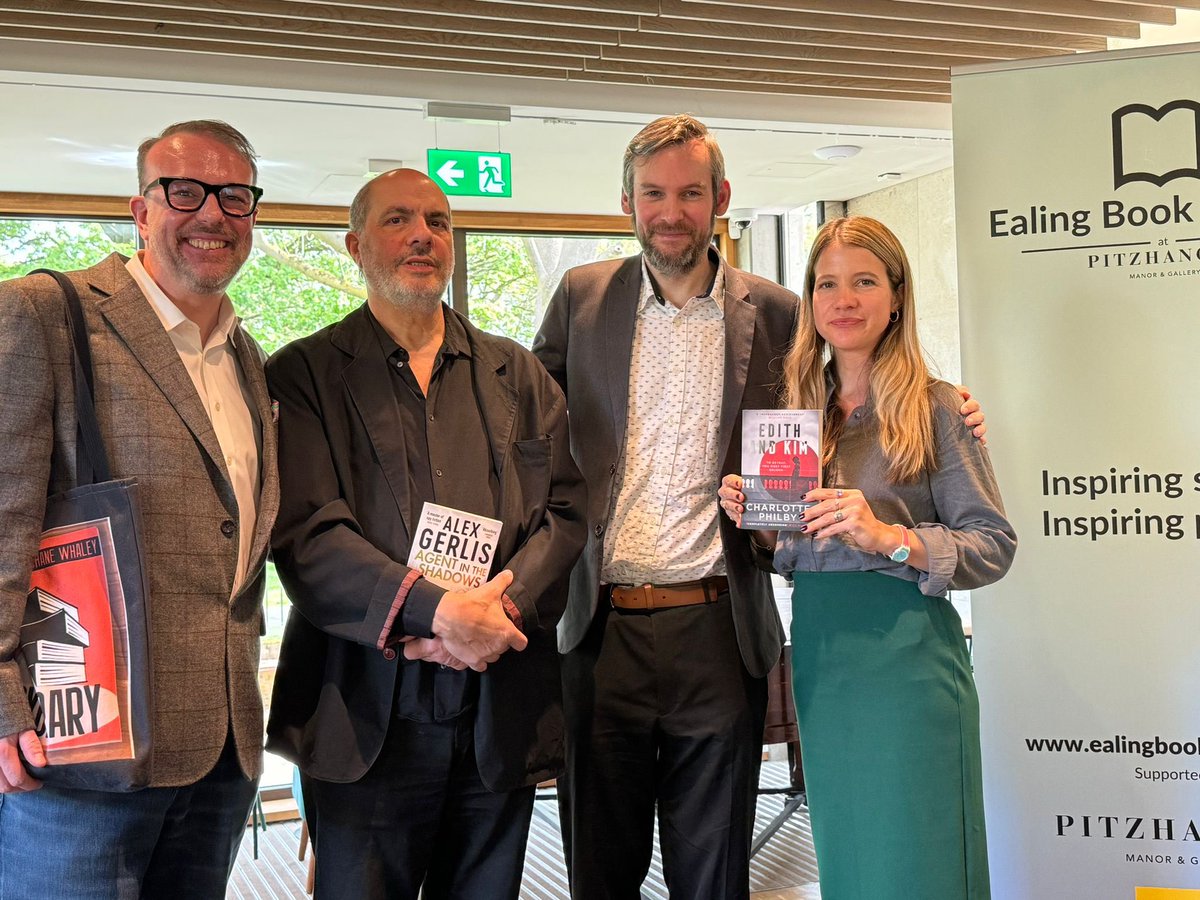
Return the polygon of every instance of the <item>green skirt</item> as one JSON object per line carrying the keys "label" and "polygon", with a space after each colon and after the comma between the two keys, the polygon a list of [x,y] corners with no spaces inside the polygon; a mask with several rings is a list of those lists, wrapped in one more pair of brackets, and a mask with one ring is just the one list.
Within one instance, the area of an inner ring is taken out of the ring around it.
{"label": "green skirt", "polygon": [[990,897],[983,809],[978,701],[959,617],[947,599],[924,597],[914,583],[876,573],[798,573],[794,573],[792,636],[793,677],[804,770],[823,900],[986,900]]}

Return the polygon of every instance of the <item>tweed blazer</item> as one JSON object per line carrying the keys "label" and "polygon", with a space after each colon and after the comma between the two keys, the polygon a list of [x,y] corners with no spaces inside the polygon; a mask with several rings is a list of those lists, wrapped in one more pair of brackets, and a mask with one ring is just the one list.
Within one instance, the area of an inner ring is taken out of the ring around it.
{"label": "tweed blazer", "polygon": [[[642,265],[640,256],[601,262],[570,269],[555,291],[532,349],[567,395],[572,452],[588,486],[588,544],[571,575],[568,605],[559,626],[559,646],[562,653],[574,649],[584,637],[596,613],[605,531],[609,524],[615,476],[622,462],[628,411],[628,389],[636,311],[641,289]],[[740,472],[741,411],[778,406],[782,358],[792,337],[799,302],[796,294],[757,276],[727,266],[725,282],[725,350],[724,381],[719,430],[721,473]],[[747,671],[755,677],[764,677],[778,661],[783,643],[783,631],[773,599],[766,560],[757,559],[748,532],[737,529],[725,515],[718,516],[739,648]],[[712,502],[716,511],[718,500],[714,484]]]}
{"label": "tweed blazer", "polygon": [[[262,707],[258,673],[265,557],[278,504],[276,434],[262,366],[263,353],[238,324],[231,335],[261,429],[260,494],[248,578],[236,597],[230,599],[238,556],[238,507],[221,449],[194,385],[154,310],[125,268],[126,259],[115,253],[92,268],[68,273],[80,296],[93,357],[97,414],[115,478],[137,478],[142,506],[151,627],[153,787],[195,783],[216,764],[231,723],[242,770],[252,778],[261,771]],[[49,276],[37,275],[0,283],[0,535],[0,735],[33,727],[14,654],[47,496],[74,486],[76,427],[70,341],[60,287]]]}

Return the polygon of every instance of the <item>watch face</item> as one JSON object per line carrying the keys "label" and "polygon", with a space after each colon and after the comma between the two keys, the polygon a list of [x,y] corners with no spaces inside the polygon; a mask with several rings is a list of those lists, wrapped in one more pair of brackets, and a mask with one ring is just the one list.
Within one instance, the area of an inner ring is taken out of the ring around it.
{"label": "watch face", "polygon": [[892,552],[889,557],[893,562],[905,562],[910,554],[910,548],[907,546],[901,546]]}

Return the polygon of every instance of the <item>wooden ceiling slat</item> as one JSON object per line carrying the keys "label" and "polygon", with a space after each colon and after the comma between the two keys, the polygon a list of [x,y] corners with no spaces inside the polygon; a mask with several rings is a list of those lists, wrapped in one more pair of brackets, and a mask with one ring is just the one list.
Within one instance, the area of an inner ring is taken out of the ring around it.
{"label": "wooden ceiling slat", "polygon": [[189,43],[230,43],[238,46],[258,48],[267,46],[296,52],[295,58],[302,59],[309,53],[335,52],[348,56],[373,56],[382,59],[427,60],[459,60],[467,62],[555,69],[583,69],[583,57],[548,56],[537,52],[520,53],[471,47],[450,47],[429,43],[404,43],[261,31],[237,31],[197,25],[182,25],[117,18],[102,20],[43,14],[8,13],[4,19],[11,26],[81,34],[80,42],[87,43],[91,34],[98,33],[160,40],[174,43],[174,49],[189,49]]}
{"label": "wooden ceiling slat", "polygon": [[[764,10],[775,10],[822,16],[832,13],[846,16],[897,20],[914,23],[974,26],[1002,29],[1045,31],[1058,34],[1101,35],[1137,38],[1141,27],[1135,22],[1098,18],[1088,19],[1050,14],[1046,11],[1038,12],[1013,11],[904,0],[840,0],[834,8],[821,0],[741,0],[738,6]],[[681,0],[688,7],[725,3],[729,0]]]}
{"label": "wooden ceiling slat", "polygon": [[[649,57],[666,52],[694,55],[708,54],[749,56],[761,59],[789,59],[823,61],[828,64],[842,62],[940,69],[948,67],[986,63],[995,59],[974,55],[950,55],[892,50],[882,55],[878,50],[828,46],[809,43],[773,42],[693,36],[683,43],[669,35],[639,32],[634,34],[622,34],[617,46],[603,45],[604,55],[614,58],[642,58],[617,55],[621,52],[646,53]],[[1039,51],[1029,50],[1031,56]]]}
{"label": "wooden ceiling slat", "polygon": [[[1072,50],[1104,50],[1108,44],[1103,36],[1057,34],[1033,30],[1001,29],[974,26],[916,22],[897,19],[849,16],[780,10],[763,10],[753,16],[756,28],[808,28],[827,31],[985,43],[999,42],[1051,49]],[[745,22],[748,17],[747,7],[721,2],[692,2],[688,0],[661,0],[661,15],[655,21],[663,19],[737,23]],[[643,27],[649,19],[641,17]]]}
{"label": "wooden ceiling slat", "polygon": [[[933,54],[962,55],[975,55],[992,60],[1002,60],[1055,55],[1053,51],[1043,48],[1035,48],[1010,44],[990,44],[962,41],[948,41],[862,33],[854,33],[792,28],[774,28],[755,25],[739,25],[730,23],[722,25],[721,32],[725,37],[762,42],[775,42],[855,48],[889,53],[895,50]],[[712,24],[693,19],[642,19],[641,32],[668,35],[681,40],[711,36],[713,31]],[[634,35],[623,35],[622,39],[633,39]]]}
{"label": "wooden ceiling slat", "polygon": [[[217,8],[225,8],[232,14],[249,13],[288,19],[301,18],[316,23],[334,23],[425,31],[453,32],[466,35],[494,35],[518,37],[533,37],[548,41],[587,41],[595,43],[613,43],[622,32],[612,28],[585,28],[579,25],[560,26],[501,17],[470,18],[459,16],[426,16],[426,14],[350,7],[318,7],[325,11],[325,17],[311,16],[305,7],[313,5],[286,0],[146,0],[129,3],[118,0],[105,5],[116,6],[160,8],[164,3],[177,10],[189,10],[200,16]],[[36,0],[53,7],[56,0]]]}
{"label": "wooden ceiling slat", "polygon": [[949,79],[937,80],[903,80],[872,77],[860,77],[846,73],[840,69],[828,68],[825,73],[764,71],[759,69],[711,68],[701,66],[659,65],[600,59],[585,61],[584,70],[590,72],[608,72],[633,75],[644,75],[650,78],[663,76],[711,81],[739,80],[754,83],[861,89],[926,94],[949,91]]}
{"label": "wooden ceiling slat", "polygon": [[[1172,25],[1176,22],[1175,7],[1170,5],[1122,2],[1115,0],[1056,0],[1049,4],[1044,0],[946,0],[940,4],[952,7],[965,7],[1034,12],[1050,11],[1057,15],[1074,16],[1085,18],[1104,18],[1143,23]],[[757,0],[745,0],[752,3]]]}
{"label": "wooden ceiling slat", "polygon": [[[465,22],[497,20],[564,28],[568,30],[579,28],[596,28],[620,30],[636,30],[639,16],[620,13],[578,11],[548,19],[545,9],[517,3],[493,2],[489,0],[428,0],[417,7],[409,7],[399,10],[395,6],[346,0],[192,0],[119,0],[121,5],[140,6],[163,6],[199,10],[220,10],[232,12],[254,12],[291,18],[299,17],[330,21],[346,21],[381,24],[395,23],[411,27],[422,27],[415,23],[428,18],[453,19]],[[444,21],[435,26],[435,30],[446,30]]]}
{"label": "wooden ceiling slat", "polygon": [[[563,81],[570,72],[566,67],[555,68],[483,63],[471,60],[418,59],[400,56],[293,48],[224,41],[194,40],[171,50],[178,52],[294,61],[343,64],[422,71],[439,71],[460,74],[545,78]],[[65,39],[63,30],[13,27],[0,24],[0,39],[15,39],[78,45],[95,45],[150,50],[164,50],[163,40],[131,34],[112,34],[99,32],[73,33],[71,39]],[[74,34],[83,34],[77,41]]]}
{"label": "wooden ceiling slat", "polygon": [[953,66],[1105,49],[1108,36],[1135,37],[1142,24],[1170,25],[1177,7],[1200,10],[1200,0],[1174,4],[1137,0],[429,0],[417,7],[400,8],[389,0],[0,0],[0,39],[7,45],[19,40],[390,68],[406,72],[452,72],[703,90],[947,103],[949,69]]}
{"label": "wooden ceiling slat", "polygon": [[[326,38],[345,38],[388,42],[409,45],[466,49],[474,48],[479,52],[545,53],[552,56],[599,57],[600,44],[556,39],[517,38],[457,31],[441,32],[295,19],[225,13],[190,11],[160,6],[150,7],[134,6],[117,15],[118,3],[87,0],[23,0],[16,2],[0,1],[0,10],[12,24],[19,24],[13,17],[22,14],[58,14],[78,17],[110,18],[116,21],[143,21],[175,26],[190,24],[247,31],[310,35],[317,41]],[[615,32],[604,32],[605,36],[615,39]]]}
{"label": "wooden ceiling slat", "polygon": [[567,10],[607,10],[624,13],[648,15],[656,14],[658,10],[658,0],[494,0],[494,2]]}
{"label": "wooden ceiling slat", "polygon": [[[1140,3],[1136,5],[1143,5],[1160,7],[1164,6],[1171,9],[1174,14],[1180,9],[1185,9],[1200,10],[1200,0],[1183,0],[1183,2],[1160,3],[1156,2]],[[1107,5],[1110,0],[1094,0]],[[1111,0],[1112,3],[1116,0]]]}
{"label": "wooden ceiling slat", "polygon": [[633,75],[588,71],[570,73],[568,81],[575,82],[579,81],[612,84],[683,88],[697,90],[716,90],[727,92],[826,97],[835,99],[900,100],[915,102],[946,103],[950,98],[949,93],[916,94],[888,91],[736,81],[718,82],[687,78]]}
{"label": "wooden ceiling slat", "polygon": [[942,62],[935,66],[921,67],[900,66],[885,58],[877,58],[872,65],[840,61],[833,65],[827,60],[807,58],[776,58],[758,57],[751,62],[748,58],[718,53],[697,53],[678,50],[652,50],[624,47],[603,47],[599,58],[609,62],[620,62],[636,66],[646,72],[657,71],[659,66],[688,68],[699,67],[721,70],[734,70],[752,68],[762,71],[843,75],[864,78],[879,78],[888,80],[935,81],[949,87],[949,65]]}

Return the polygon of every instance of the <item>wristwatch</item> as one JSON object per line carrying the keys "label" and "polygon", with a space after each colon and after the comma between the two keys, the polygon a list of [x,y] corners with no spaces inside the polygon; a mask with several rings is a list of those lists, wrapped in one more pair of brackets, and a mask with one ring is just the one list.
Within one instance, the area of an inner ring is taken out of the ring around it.
{"label": "wristwatch", "polygon": [[892,561],[902,563],[906,561],[910,554],[910,545],[908,533],[908,529],[902,525],[898,524],[894,527],[899,527],[901,534],[901,542],[899,546],[888,554],[888,558]]}

